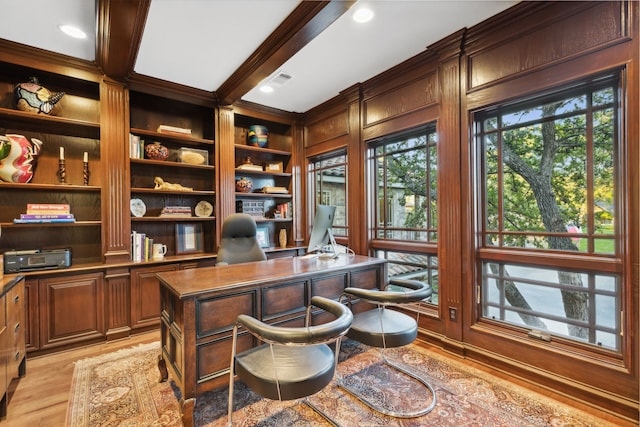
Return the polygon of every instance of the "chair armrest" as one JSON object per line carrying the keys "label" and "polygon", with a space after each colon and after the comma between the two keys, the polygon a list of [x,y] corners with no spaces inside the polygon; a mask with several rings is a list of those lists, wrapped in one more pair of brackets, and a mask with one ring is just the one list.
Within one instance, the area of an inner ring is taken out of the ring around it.
{"label": "chair armrest", "polygon": [[433,290],[429,284],[413,280],[401,279],[390,279],[389,284],[407,289],[409,291],[397,291],[355,288],[350,287],[345,289],[344,293],[350,296],[355,297],[382,304],[397,304],[415,302],[421,301],[432,296]]}
{"label": "chair armrest", "polygon": [[237,319],[237,324],[244,326],[250,333],[265,342],[271,343],[282,344],[303,345],[324,343],[333,341],[341,336],[345,335],[351,325],[353,319],[353,315],[347,307],[340,303],[323,297],[312,297],[312,304],[327,311],[336,316],[335,320],[323,324],[306,327],[286,327],[270,325],[247,315],[239,315]]}

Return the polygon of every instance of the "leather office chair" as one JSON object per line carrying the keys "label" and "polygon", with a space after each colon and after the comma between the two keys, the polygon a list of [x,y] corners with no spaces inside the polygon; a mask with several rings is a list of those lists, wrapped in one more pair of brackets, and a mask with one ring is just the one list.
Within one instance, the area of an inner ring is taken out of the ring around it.
{"label": "leather office chair", "polygon": [[385,308],[389,306],[421,301],[432,296],[432,290],[430,285],[415,280],[391,279],[385,290],[354,288],[345,288],[343,297],[352,302],[355,298],[376,304],[376,308],[356,314],[347,336],[368,346],[381,348],[383,364],[399,371],[422,384],[433,396],[431,403],[424,408],[411,412],[401,412],[375,404],[354,388],[347,385],[338,374],[338,385],[375,411],[398,418],[411,418],[420,416],[432,411],[436,403],[436,396],[433,388],[427,381],[386,358],[384,350],[390,347],[399,347],[412,343],[417,337],[417,323],[414,318],[398,311]]}
{"label": "leather office chair", "polygon": [[222,227],[220,245],[218,250],[216,263],[220,265],[233,264],[246,262],[266,260],[267,258],[265,253],[259,244],[256,235],[256,231],[257,227],[254,218],[247,214],[239,213],[228,215],[224,221]]}
{"label": "leather office chair", "polygon": [[[304,398],[300,402],[310,407],[333,425],[338,426],[331,418],[309,401],[307,397],[321,390],[330,383],[336,370],[342,337],[347,333],[353,319],[352,312],[342,303],[319,296],[313,296],[306,312],[305,327],[286,327],[269,325],[247,315],[239,315],[233,330],[232,352],[230,366],[228,416],[228,425],[232,426],[234,379],[235,373],[250,388],[263,397],[273,400],[291,400]],[[265,343],[236,354],[237,335],[240,326]],[[310,325],[312,311],[314,306],[332,314],[336,318],[324,324]],[[329,347],[329,343],[335,343],[335,351]]]}

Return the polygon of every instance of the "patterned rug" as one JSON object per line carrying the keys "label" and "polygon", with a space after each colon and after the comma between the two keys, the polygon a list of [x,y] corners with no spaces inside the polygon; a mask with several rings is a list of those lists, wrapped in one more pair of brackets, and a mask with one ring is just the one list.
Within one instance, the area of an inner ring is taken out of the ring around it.
{"label": "patterned rug", "polygon": [[[387,356],[427,379],[436,390],[437,404],[433,411],[418,418],[398,419],[374,413],[333,383],[311,398],[312,402],[344,427],[403,426],[510,426],[597,427],[614,425],[583,412],[465,365],[463,360],[457,361],[429,352],[415,344],[403,348],[388,350]],[[158,383],[157,359],[160,349],[159,343],[152,343],[76,362],[66,424],[71,427],[104,426],[180,426],[178,401],[181,394],[172,382]],[[346,339],[342,347],[339,371],[346,383],[360,390],[374,401],[396,409],[410,409],[431,403],[432,395],[407,379],[404,374],[395,373],[380,363],[380,352]],[[278,402],[262,399],[238,381],[235,388],[234,407],[234,426],[323,426],[328,424],[308,407],[290,402]],[[226,426],[228,391],[226,387],[218,391],[205,393],[197,398],[194,417],[196,426]]]}

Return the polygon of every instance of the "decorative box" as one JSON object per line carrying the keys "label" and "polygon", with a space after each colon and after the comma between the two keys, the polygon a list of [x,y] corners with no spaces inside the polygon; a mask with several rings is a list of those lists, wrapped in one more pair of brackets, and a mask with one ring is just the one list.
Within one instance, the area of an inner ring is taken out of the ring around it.
{"label": "decorative box", "polygon": [[208,151],[204,150],[186,147],[181,147],[178,153],[178,158],[179,162],[184,163],[195,165],[208,165],[209,161],[208,157],[209,155]]}

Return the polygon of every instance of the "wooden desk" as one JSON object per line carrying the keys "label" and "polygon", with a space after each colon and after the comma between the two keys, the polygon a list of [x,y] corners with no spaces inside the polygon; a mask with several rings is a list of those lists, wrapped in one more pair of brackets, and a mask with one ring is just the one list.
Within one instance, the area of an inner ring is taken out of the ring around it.
{"label": "wooden desk", "polygon": [[[159,273],[161,300],[161,334],[162,352],[159,362],[162,379],[167,380],[169,372],[183,394],[181,404],[184,424],[191,425],[196,396],[203,392],[227,385],[231,350],[233,326],[238,314],[248,314],[266,322],[287,326],[302,326],[306,307],[312,296],[319,295],[337,300],[345,287],[380,288],[387,280],[386,260],[361,256],[348,256],[343,254],[338,259],[326,261],[315,259],[306,260],[299,257],[275,259],[264,261]],[[239,335],[238,352],[257,344],[250,334]],[[324,319],[316,315],[313,323],[322,323]]]}

